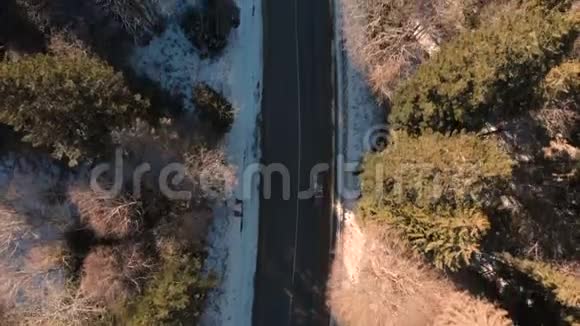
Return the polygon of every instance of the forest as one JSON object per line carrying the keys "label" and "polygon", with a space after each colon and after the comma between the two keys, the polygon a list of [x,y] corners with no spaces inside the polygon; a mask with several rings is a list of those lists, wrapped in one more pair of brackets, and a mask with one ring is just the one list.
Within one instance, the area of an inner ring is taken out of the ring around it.
{"label": "forest", "polygon": [[[169,19],[176,20],[199,57],[218,56],[227,45],[228,34],[239,25],[238,8],[229,2],[213,1],[188,8],[184,17],[171,17],[163,13],[162,3],[148,0],[119,1],[115,0],[78,1],[9,0],[0,2],[0,309],[2,325],[129,325],[192,324],[198,320],[208,293],[219,281],[204,268],[208,227],[213,215],[212,205],[224,199],[234,180],[234,168],[227,163],[221,140],[233,122],[235,109],[219,91],[202,82],[191,89],[191,99],[177,96],[132,68],[129,59],[136,47],[145,45],[166,29]],[[195,113],[185,111],[186,101],[193,101],[197,109]]]}
{"label": "forest", "polygon": [[354,212],[370,244],[365,245],[366,253],[357,283],[348,293],[339,283],[331,285],[329,301],[341,322],[348,325],[406,325],[414,324],[461,325],[580,325],[580,82],[580,7],[577,1],[516,0],[510,1],[406,1],[388,0],[366,1],[343,0],[345,41],[349,57],[363,73],[386,117],[384,122],[389,132],[387,143],[365,157],[361,169],[362,196]]}

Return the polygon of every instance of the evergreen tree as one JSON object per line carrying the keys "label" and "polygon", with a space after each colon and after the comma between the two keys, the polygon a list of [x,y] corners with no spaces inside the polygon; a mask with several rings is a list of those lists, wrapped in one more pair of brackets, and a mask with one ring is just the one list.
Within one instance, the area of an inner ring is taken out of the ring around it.
{"label": "evergreen tree", "polygon": [[149,107],[148,101],[128,89],[123,77],[101,61],[87,57],[56,57],[45,55],[37,55],[25,58],[15,63],[0,63],[0,122],[11,126],[24,134],[24,140],[36,146],[43,146],[51,148],[54,156],[60,159],[68,159],[70,165],[76,165],[78,160],[94,158],[110,144],[110,130],[128,125],[138,116],[146,115]]}
{"label": "evergreen tree", "polygon": [[498,18],[496,23],[461,35],[447,45],[430,61],[420,67],[416,75],[402,86],[394,96],[392,109],[389,119],[395,127],[406,129],[411,132],[418,133],[427,128],[442,131],[460,130],[464,128],[475,130],[482,126],[483,122],[492,117],[515,112],[529,107],[537,96],[536,86],[540,83],[550,67],[554,65],[565,53],[568,45],[577,32],[580,20],[574,15],[568,16],[558,11],[548,11],[540,7],[533,7],[506,14]]}
{"label": "evergreen tree", "polygon": [[194,87],[193,94],[194,103],[199,111],[199,114],[202,119],[208,122],[219,132],[227,132],[231,127],[235,119],[234,109],[231,104],[227,101],[223,95],[213,89],[208,85],[204,83],[201,83]]}
{"label": "evergreen tree", "polygon": [[363,199],[359,204],[359,212],[364,219],[388,223],[396,228],[414,249],[432,258],[437,267],[455,269],[469,263],[472,254],[478,251],[482,240],[490,228],[490,223],[485,209],[496,205],[511,175],[512,163],[508,155],[492,140],[482,139],[472,134],[462,134],[449,137],[438,133],[427,133],[417,138],[402,132],[393,133],[391,142],[384,152],[368,156],[363,164],[362,185]]}

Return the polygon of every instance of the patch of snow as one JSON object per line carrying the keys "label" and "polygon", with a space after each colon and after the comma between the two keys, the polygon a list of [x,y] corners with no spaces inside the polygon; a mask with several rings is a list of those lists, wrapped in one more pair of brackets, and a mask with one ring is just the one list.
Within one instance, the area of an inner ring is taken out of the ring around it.
{"label": "patch of snow", "polygon": [[[337,137],[337,161],[352,165],[359,164],[369,150],[375,146],[377,139],[386,139],[388,131],[384,123],[384,109],[379,106],[366,80],[364,72],[356,65],[346,49],[344,31],[345,17],[342,0],[334,0],[335,24],[335,41],[337,69],[338,106],[337,115],[338,120],[336,133]],[[350,171],[343,171],[339,168],[337,175],[340,179],[337,183],[338,201],[336,205],[336,211],[339,218],[339,231],[337,235],[337,249],[343,254],[334,262],[342,264],[350,280],[355,284],[358,279],[360,264],[365,254],[366,238],[357,222],[355,214],[353,210],[360,193],[360,179]],[[352,28],[357,26],[348,26]]]}
{"label": "patch of snow", "polygon": [[[262,29],[261,0],[239,1],[241,23],[239,27],[231,32],[227,47],[219,58],[201,60],[179,26],[178,18],[188,6],[185,0],[173,0],[164,14],[175,17],[164,33],[154,39],[146,46],[137,49],[132,59],[132,64],[135,70],[154,80],[158,81],[162,87],[176,95],[183,96],[185,109],[195,110],[192,104],[192,87],[199,82],[204,82],[221,92],[233,105],[239,111],[233,126],[225,141],[229,163],[238,167],[238,180],[242,180],[243,172],[247,166],[260,162],[259,138],[257,122],[261,106],[262,54]],[[244,198],[243,219],[234,216],[227,204],[215,209],[215,219],[210,231],[209,240],[210,245],[206,268],[217,274],[221,282],[219,288],[210,294],[208,306],[201,320],[202,325],[238,326],[251,325],[255,268],[257,256],[259,200],[258,196],[243,196],[242,191],[246,187],[240,181],[235,191],[236,198]],[[258,181],[253,179],[251,188],[258,192]]]}
{"label": "patch of snow", "polygon": [[343,208],[339,202],[335,208],[338,215],[343,217],[340,241],[337,242],[337,251],[341,253],[340,257],[344,266],[345,271],[348,278],[352,284],[356,284],[358,282],[363,259],[368,252],[366,247],[367,243],[367,240],[362,230],[358,224],[354,212]]}

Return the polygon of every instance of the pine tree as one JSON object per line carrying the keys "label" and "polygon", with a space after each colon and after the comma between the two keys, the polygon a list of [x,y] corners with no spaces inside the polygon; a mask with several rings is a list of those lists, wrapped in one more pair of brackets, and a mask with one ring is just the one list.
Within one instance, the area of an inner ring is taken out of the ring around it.
{"label": "pine tree", "polygon": [[87,57],[56,57],[45,55],[37,55],[25,58],[15,63],[0,63],[0,122],[11,126],[24,134],[24,140],[38,146],[51,148],[55,157],[68,160],[70,165],[76,165],[79,160],[94,158],[104,151],[110,143],[110,132],[115,128],[128,125],[138,116],[146,116],[149,106],[148,101],[129,90],[122,75],[118,73],[101,61]]}
{"label": "pine tree", "polygon": [[210,123],[218,132],[227,132],[231,127],[235,119],[234,109],[231,104],[227,101],[223,95],[213,89],[208,85],[204,83],[201,83],[194,87],[193,93],[194,103],[199,111],[199,114],[202,119]]}
{"label": "pine tree", "polygon": [[119,317],[122,324],[135,326],[150,325],[173,324],[179,316],[192,322],[200,317],[208,290],[214,287],[215,283],[212,279],[202,275],[202,262],[199,258],[186,254],[176,253],[173,257],[164,257],[161,268],[157,271],[141,296],[125,309]]}
{"label": "pine tree", "polygon": [[498,18],[496,23],[461,35],[442,48],[440,52],[430,61],[420,67],[416,75],[402,86],[395,95],[389,120],[396,127],[406,129],[411,132],[418,133],[427,128],[442,131],[460,130],[464,128],[477,131],[488,118],[517,112],[529,108],[537,97],[537,87],[550,67],[555,65],[560,58],[566,53],[567,47],[578,31],[580,20],[575,15],[568,16],[557,11],[548,11],[539,7],[533,7],[514,13],[510,12]]}
{"label": "pine tree", "polygon": [[362,184],[363,199],[359,203],[358,210],[363,219],[387,223],[398,229],[412,248],[432,259],[438,267],[456,269],[469,264],[472,254],[479,251],[481,241],[490,229],[491,225],[485,210],[496,205],[499,197],[503,192],[511,175],[512,163],[509,157],[495,141],[482,139],[473,134],[460,134],[451,137],[436,133],[426,133],[419,137],[410,136],[403,132],[397,132],[392,135],[390,144],[384,152],[367,156],[363,165]]}

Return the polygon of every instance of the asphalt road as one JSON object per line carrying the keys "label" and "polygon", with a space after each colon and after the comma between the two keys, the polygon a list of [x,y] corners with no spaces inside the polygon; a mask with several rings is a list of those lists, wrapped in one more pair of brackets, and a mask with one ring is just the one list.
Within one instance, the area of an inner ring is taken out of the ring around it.
{"label": "asphalt road", "polygon": [[[267,166],[271,164],[283,164],[289,173],[290,197],[284,199],[284,181],[280,174],[273,174],[271,181],[271,197],[261,197],[260,213],[259,247],[253,313],[253,324],[257,326],[316,325],[329,325],[329,315],[325,305],[325,293],[329,267],[329,254],[331,245],[333,173],[332,82],[332,32],[331,3],[327,0],[264,0],[264,77],[262,111],[262,163]],[[318,182],[324,189],[322,198],[299,199],[298,192],[312,189],[311,170],[316,164],[328,164],[328,171],[321,173]],[[262,177],[262,189],[267,188],[266,179]]]}

